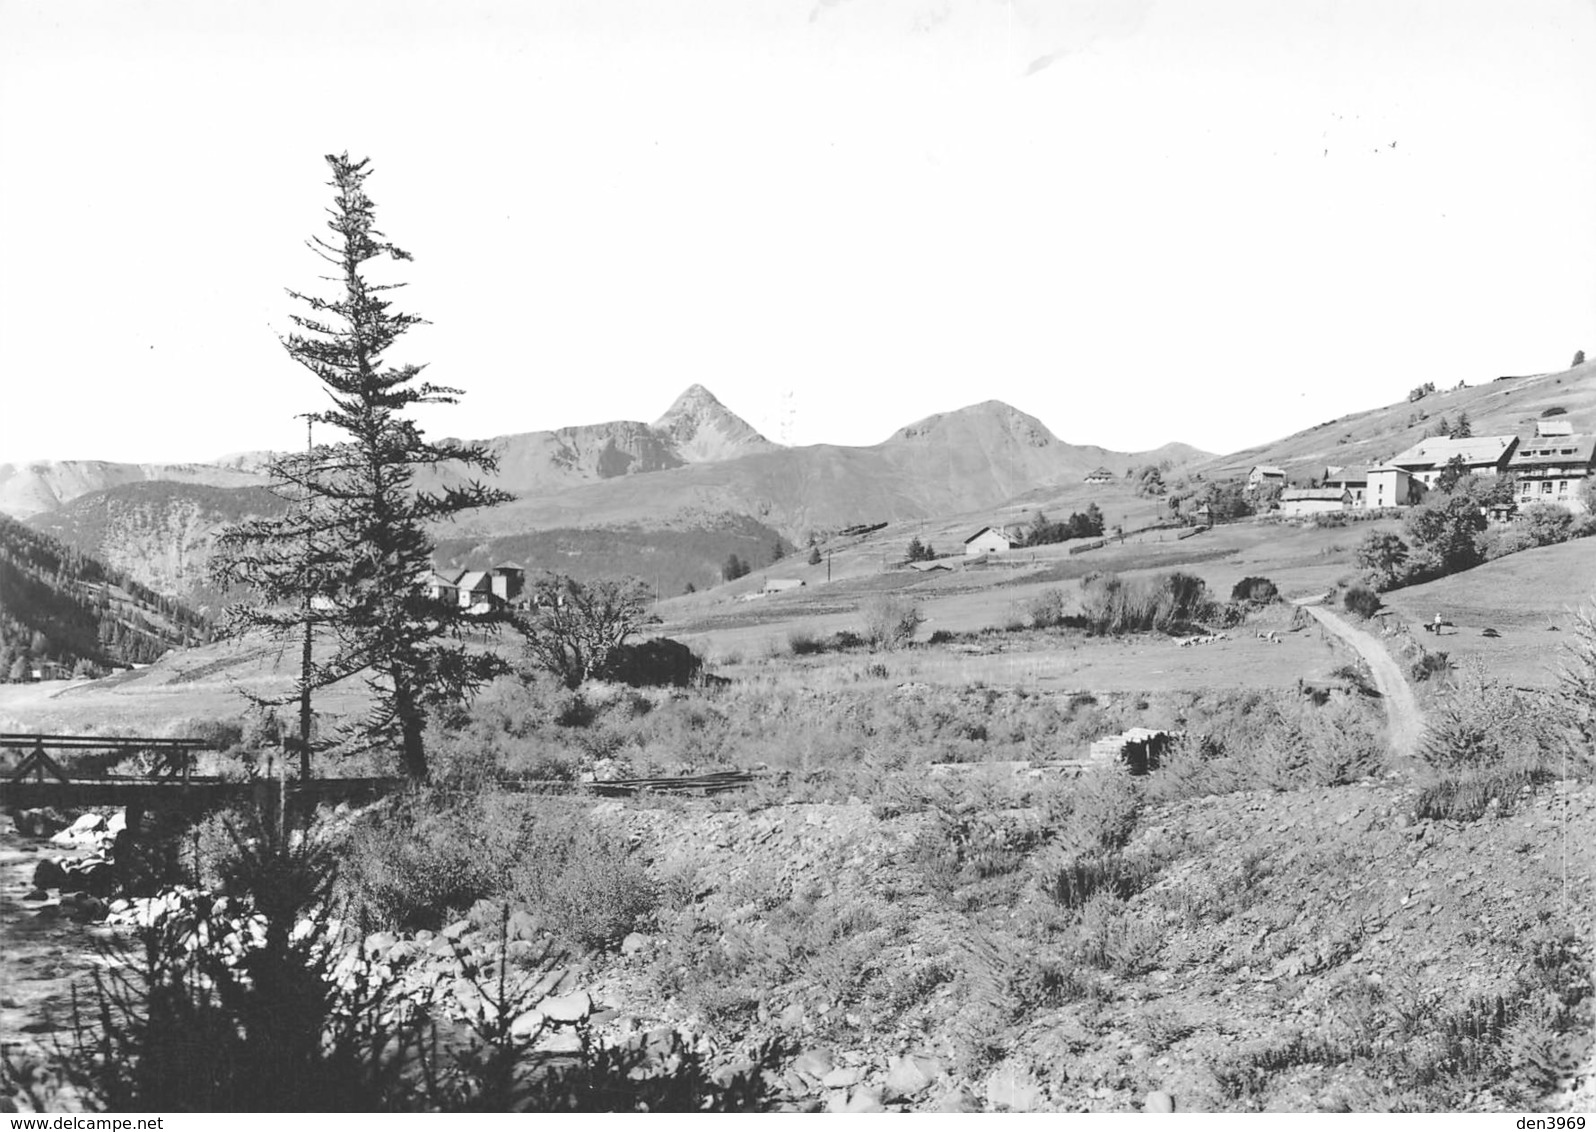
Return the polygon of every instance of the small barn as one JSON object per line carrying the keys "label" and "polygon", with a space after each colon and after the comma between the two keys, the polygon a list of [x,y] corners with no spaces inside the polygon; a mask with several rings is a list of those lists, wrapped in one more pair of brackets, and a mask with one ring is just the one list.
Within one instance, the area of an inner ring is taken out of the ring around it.
{"label": "small barn", "polygon": [[1013,540],[1001,530],[988,526],[983,528],[964,540],[965,556],[973,557],[991,553],[1001,553],[1012,549]]}
{"label": "small barn", "polygon": [[1112,483],[1115,477],[1112,472],[1105,468],[1100,467],[1087,474],[1084,478],[1084,483],[1096,485]]}
{"label": "small barn", "polygon": [[1310,489],[1286,489],[1281,496],[1281,513],[1287,517],[1300,517],[1313,514],[1344,510],[1352,507],[1352,494],[1345,488],[1314,488]]}

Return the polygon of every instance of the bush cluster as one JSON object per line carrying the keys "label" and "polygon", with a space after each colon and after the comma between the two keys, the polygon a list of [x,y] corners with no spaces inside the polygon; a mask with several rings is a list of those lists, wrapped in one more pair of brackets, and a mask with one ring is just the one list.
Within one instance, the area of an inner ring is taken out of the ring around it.
{"label": "bush cluster", "polygon": [[1125,580],[1112,573],[1089,576],[1083,582],[1081,624],[1087,631],[1097,635],[1114,635],[1151,630],[1174,632],[1209,618],[1214,613],[1214,604],[1208,596],[1205,583],[1201,578],[1178,571],[1138,580]]}
{"label": "bush cluster", "polygon": [[883,593],[874,596],[867,600],[863,608],[862,639],[873,649],[895,651],[910,644],[924,619],[917,605],[896,595]]}
{"label": "bush cluster", "polygon": [[366,930],[435,930],[486,905],[505,905],[527,911],[565,947],[585,952],[617,945],[626,934],[647,923],[657,903],[652,884],[621,833],[598,824],[581,809],[562,800],[492,793],[465,797],[426,792],[409,795],[382,814],[354,827],[340,875],[340,892],[352,918]]}
{"label": "bush cluster", "polygon": [[1233,586],[1230,601],[1235,602],[1246,602],[1260,605],[1273,603],[1280,600],[1278,590],[1275,584],[1267,578],[1255,576],[1247,576]]}

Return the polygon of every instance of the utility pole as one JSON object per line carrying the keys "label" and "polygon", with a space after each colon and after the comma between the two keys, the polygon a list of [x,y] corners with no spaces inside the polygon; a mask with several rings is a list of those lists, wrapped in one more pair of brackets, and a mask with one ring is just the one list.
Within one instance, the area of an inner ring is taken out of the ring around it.
{"label": "utility pole", "polygon": [[826,555],[827,577],[827,582],[830,583],[832,579],[832,569],[831,564],[832,550],[828,548]]}
{"label": "utility pole", "polygon": [[[303,634],[299,714],[300,776],[301,783],[308,783],[311,777],[311,735],[312,719],[311,696],[311,674],[313,662],[313,647],[311,589],[307,579],[302,599]],[[309,478],[312,473],[313,451],[312,435],[313,423],[311,414],[304,414],[307,426],[306,477],[304,508],[304,520],[306,524],[306,564],[309,568],[313,554],[313,531],[311,512],[313,494],[309,485]]]}

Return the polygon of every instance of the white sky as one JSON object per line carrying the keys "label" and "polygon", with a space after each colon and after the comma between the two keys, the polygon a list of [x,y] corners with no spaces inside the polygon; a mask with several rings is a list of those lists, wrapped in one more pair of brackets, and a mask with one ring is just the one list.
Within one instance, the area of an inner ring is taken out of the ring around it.
{"label": "white sky", "polygon": [[0,0],[0,459],[178,460],[301,442],[294,413],[320,406],[315,382],[280,350],[293,288],[313,287],[318,264],[302,243],[323,221],[327,151],[372,156],[380,227],[414,254],[404,304],[432,321],[389,359],[430,362],[429,378],[467,390],[463,404],[424,417],[431,434],[479,437],[620,418],[651,420],[695,380],[774,440],[869,444],[918,417],[997,397],[1039,417],[1064,440],[1135,450],[1177,439],[1225,452],[1404,396],[1410,386],[1558,369],[1596,340],[1596,11],[1590,0],[1255,0],[756,0],[501,2]]}

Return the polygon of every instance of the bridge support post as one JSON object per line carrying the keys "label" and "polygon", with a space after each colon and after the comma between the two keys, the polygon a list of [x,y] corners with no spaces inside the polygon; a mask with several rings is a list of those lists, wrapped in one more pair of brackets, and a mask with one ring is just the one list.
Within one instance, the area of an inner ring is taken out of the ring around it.
{"label": "bridge support post", "polygon": [[254,803],[264,825],[274,831],[280,831],[282,827],[283,807],[284,797],[281,783],[275,776],[269,777],[262,776],[253,783]]}

